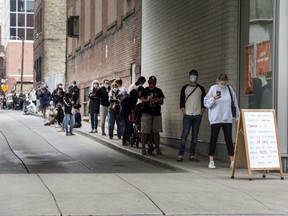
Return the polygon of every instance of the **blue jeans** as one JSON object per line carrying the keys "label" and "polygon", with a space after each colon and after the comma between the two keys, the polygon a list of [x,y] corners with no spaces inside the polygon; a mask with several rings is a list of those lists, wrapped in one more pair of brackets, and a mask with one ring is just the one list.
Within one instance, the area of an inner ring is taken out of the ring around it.
{"label": "blue jeans", "polygon": [[193,116],[187,115],[185,114],[183,117],[183,126],[182,133],[180,141],[179,151],[178,155],[180,156],[184,156],[185,151],[186,147],[186,143],[188,135],[189,135],[190,129],[192,127],[191,141],[190,152],[190,156],[194,156],[198,138],[198,134],[202,119],[202,116],[200,115]]}
{"label": "blue jeans", "polygon": [[[66,133],[72,133],[73,128],[75,123],[75,119],[73,113],[72,115],[68,114],[65,114],[66,122],[66,126],[65,124],[66,129]],[[68,124],[69,126],[69,131],[68,128]]]}
{"label": "blue jeans", "polygon": [[92,130],[95,129],[97,130],[98,126],[98,114],[96,113],[90,113],[91,127]]}
{"label": "blue jeans", "polygon": [[109,117],[108,121],[109,129],[109,137],[113,137],[113,134],[115,122],[116,122],[117,126],[117,135],[119,139],[122,135],[123,127],[123,125],[120,118],[119,114],[118,114],[114,112],[109,112]]}

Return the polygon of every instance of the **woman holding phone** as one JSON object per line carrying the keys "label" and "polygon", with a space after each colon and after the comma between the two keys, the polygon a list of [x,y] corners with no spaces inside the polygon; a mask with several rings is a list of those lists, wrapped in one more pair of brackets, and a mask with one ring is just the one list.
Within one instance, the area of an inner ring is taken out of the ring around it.
{"label": "woman holding phone", "polygon": [[221,127],[222,128],[226,145],[228,151],[228,155],[230,159],[230,166],[232,169],[234,157],[234,149],[232,137],[232,125],[233,119],[231,107],[231,101],[232,99],[236,108],[236,119],[238,119],[240,111],[239,110],[236,95],[232,88],[227,85],[228,81],[228,77],[226,73],[221,73],[217,79],[217,84],[211,86],[207,94],[204,98],[204,106],[208,108],[208,114],[209,120],[211,127],[211,132],[209,148],[209,162],[208,169],[214,169],[216,168],[214,160],[215,155],[216,145],[218,138]]}

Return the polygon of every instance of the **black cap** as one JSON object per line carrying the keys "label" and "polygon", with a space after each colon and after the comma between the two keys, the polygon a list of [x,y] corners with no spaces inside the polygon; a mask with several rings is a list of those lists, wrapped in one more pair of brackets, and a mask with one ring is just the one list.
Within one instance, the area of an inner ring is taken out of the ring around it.
{"label": "black cap", "polygon": [[155,82],[156,84],[157,80],[155,76],[150,76],[148,80],[148,82]]}

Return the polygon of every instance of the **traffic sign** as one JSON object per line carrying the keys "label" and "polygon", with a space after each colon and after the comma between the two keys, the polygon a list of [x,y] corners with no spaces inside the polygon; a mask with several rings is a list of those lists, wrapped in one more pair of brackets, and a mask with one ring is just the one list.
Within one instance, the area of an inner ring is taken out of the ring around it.
{"label": "traffic sign", "polygon": [[8,89],[8,86],[4,84],[1,86],[1,88],[5,93]]}

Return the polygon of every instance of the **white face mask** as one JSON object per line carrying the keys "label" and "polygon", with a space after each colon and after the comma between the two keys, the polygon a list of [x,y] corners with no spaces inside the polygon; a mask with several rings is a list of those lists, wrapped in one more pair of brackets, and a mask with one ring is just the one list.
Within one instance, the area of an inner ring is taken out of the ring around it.
{"label": "white face mask", "polygon": [[94,88],[98,88],[98,85],[96,84],[93,85]]}
{"label": "white face mask", "polygon": [[110,86],[107,84],[105,84],[104,87],[107,88]]}
{"label": "white face mask", "polygon": [[197,76],[195,75],[190,75],[190,81],[192,82],[196,82],[197,80]]}
{"label": "white face mask", "polygon": [[219,82],[219,87],[224,88],[227,86],[227,83],[222,84],[220,83]]}
{"label": "white face mask", "polygon": [[118,91],[118,88],[113,88],[113,91],[116,92]]}

